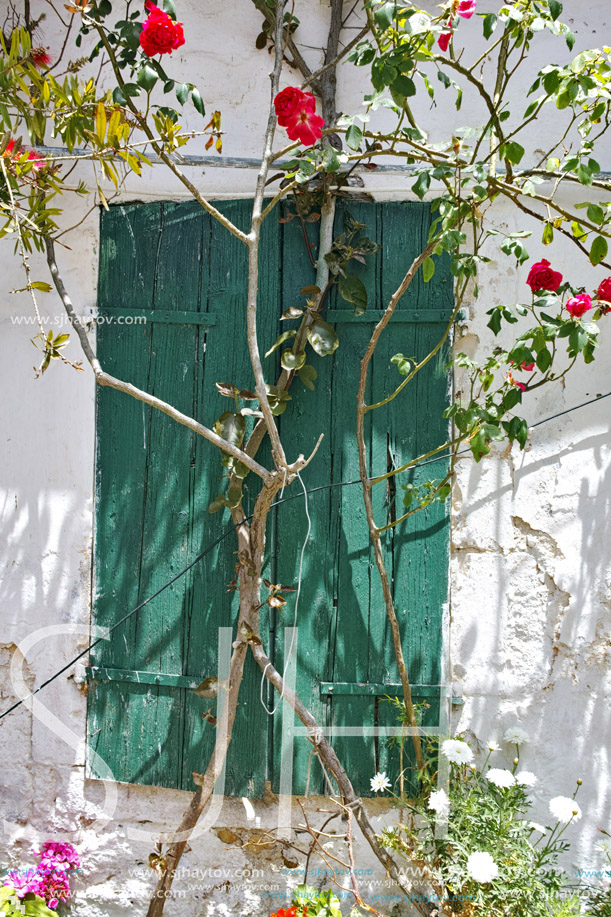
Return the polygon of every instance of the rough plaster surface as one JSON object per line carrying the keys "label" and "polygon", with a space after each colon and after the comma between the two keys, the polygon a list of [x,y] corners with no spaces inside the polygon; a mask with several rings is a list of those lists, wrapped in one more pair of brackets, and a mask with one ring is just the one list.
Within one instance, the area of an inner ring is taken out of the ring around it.
{"label": "rough plaster surface", "polygon": [[[593,865],[597,825],[609,826],[609,690],[610,633],[611,449],[608,400],[535,428],[525,452],[503,450],[478,465],[462,461],[453,503],[450,604],[447,635],[448,679],[461,686],[466,704],[456,712],[453,727],[484,749],[491,738],[500,740],[506,727],[518,723],[532,736],[522,753],[522,764],[539,774],[534,817],[545,822],[548,798],[572,793],[577,776],[585,781],[579,796],[585,818],[569,834],[576,842],[566,867]],[[5,291],[24,286],[9,243],[1,247],[0,358],[3,374],[2,424],[3,463],[0,487],[2,641],[0,645],[0,700],[4,709],[14,696],[17,677],[31,689],[79,651],[87,642],[93,498],[94,393],[91,375],[55,366],[41,381],[33,379],[31,329],[14,323],[13,316],[29,314],[26,298]],[[27,863],[33,843],[51,836],[72,839],[82,853],[87,875],[78,892],[77,914],[89,917],[141,914],[155,877],[147,865],[153,837],[177,822],[188,796],[175,791],[101,784],[84,778],[85,693],[77,667],[41,694],[34,714],[23,709],[3,722],[0,755],[3,866]],[[289,847],[267,847],[262,832],[277,825],[277,802],[272,799],[254,802],[254,819],[239,800],[225,801],[215,829],[194,841],[167,912],[172,917],[268,914],[284,901],[276,896],[261,904],[256,893],[278,895],[299,879]],[[230,10],[189,0],[180,10],[190,42],[174,56],[173,68],[201,85],[205,98],[222,110],[227,155],[257,156],[264,119],[268,60],[252,48],[261,17],[246,3],[235,20]],[[492,254],[480,282],[481,296],[457,334],[456,347],[476,357],[493,341],[483,316],[490,305],[522,298],[526,273]],[[577,371],[564,388],[529,396],[526,411],[531,423],[611,390],[610,328],[606,328],[595,366]],[[97,220],[95,213],[84,222],[72,250],[61,252],[61,267],[79,313],[96,306]],[[255,183],[253,171],[195,168],[190,173],[211,197],[249,196]],[[182,188],[158,169],[141,180],[131,179],[124,199],[182,198]],[[395,894],[359,838],[356,856],[365,896]],[[606,1],[590,2],[587,20],[572,23],[583,44],[594,44],[610,18]],[[577,281],[594,287],[603,275],[579,264],[570,246],[554,245],[554,263]],[[309,0],[312,23],[302,14],[304,42],[322,44],[327,5]],[[404,177],[367,176],[367,188],[380,199],[406,196]],[[341,71],[340,106],[349,110],[359,96],[353,71]],[[434,132],[457,115],[443,105],[424,116]],[[314,823],[322,822],[330,803],[311,799],[307,806]],[[513,215],[498,207],[496,224],[507,232],[519,227]],[[52,296],[40,303],[50,317],[62,314]],[[381,802],[370,803],[375,818],[393,820]],[[515,749],[501,748],[498,764],[511,759]],[[545,251],[533,240],[530,254],[539,258]],[[390,910],[391,901],[379,897],[380,910]],[[50,713],[62,721],[49,730]],[[47,43],[53,44],[53,27],[48,23]],[[44,277],[44,267],[34,258],[35,269]]]}

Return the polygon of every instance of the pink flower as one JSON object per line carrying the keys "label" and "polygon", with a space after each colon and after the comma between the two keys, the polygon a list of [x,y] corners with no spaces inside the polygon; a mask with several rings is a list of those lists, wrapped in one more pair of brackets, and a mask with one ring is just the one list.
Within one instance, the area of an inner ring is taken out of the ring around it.
{"label": "pink flower", "polygon": [[523,393],[527,389],[525,384],[514,379],[511,373],[508,373],[507,380],[509,384],[520,389]]}
{"label": "pink flower", "polygon": [[587,294],[581,294],[568,300],[566,306],[568,313],[574,318],[581,318],[586,312],[592,308],[592,298]]}
{"label": "pink flower", "polygon": [[455,12],[456,13],[463,18],[470,19],[473,15],[476,9],[477,4],[477,0],[461,0],[456,7]]}
{"label": "pink flower", "polygon": [[596,293],[600,309],[602,314],[606,314],[611,311],[611,276],[601,282]]}
{"label": "pink flower", "polygon": [[142,27],[142,31],[139,37],[139,42],[143,51],[149,58],[159,54],[170,54],[185,43],[182,23],[174,21],[167,13],[161,10],[150,0],[146,0],[145,6],[149,14]]}
{"label": "pink flower", "polygon": [[305,93],[297,87],[288,87],[278,93],[274,101],[274,105],[279,125],[286,128],[289,139],[300,142],[307,146],[311,145],[321,138],[325,121],[315,111],[315,97],[309,93]]}
{"label": "pink flower", "polygon": [[451,29],[447,32],[443,32],[439,37],[437,42],[442,52],[447,52],[450,41],[452,37],[452,31],[450,23],[448,23]]}
{"label": "pink flower", "polygon": [[526,283],[529,285],[533,293],[543,290],[555,292],[560,286],[563,279],[562,274],[551,269],[549,260],[543,259],[531,267]]}

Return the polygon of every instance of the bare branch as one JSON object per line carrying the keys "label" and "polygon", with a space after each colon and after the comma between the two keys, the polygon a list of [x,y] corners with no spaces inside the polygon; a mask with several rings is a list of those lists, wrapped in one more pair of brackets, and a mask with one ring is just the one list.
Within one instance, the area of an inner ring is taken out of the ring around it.
{"label": "bare branch", "polygon": [[[391,628],[394,650],[402,686],[407,719],[411,727],[417,727],[417,722],[413,705],[409,677],[404,655],[400,630],[395,610],[391,587],[384,560],[379,531],[375,523],[372,500],[372,483],[369,478],[364,428],[366,411],[365,394],[369,366],[380,336],[390,320],[400,300],[409,287],[421,265],[432,253],[438,241],[434,240],[428,244],[421,254],[414,260],[399,286],[393,295],[382,317],[373,330],[367,349],[361,363],[357,401],[357,428],[356,432],[360,471],[367,522],[374,551],[374,557],[381,581],[386,611]],[[424,759],[419,735],[413,735],[413,742],[418,767],[423,769]]]}
{"label": "bare branch", "polygon": [[[417,883],[412,881],[398,866],[389,853],[380,843],[361,799],[356,796],[351,782],[332,747],[319,728],[315,719],[294,691],[287,686],[262,647],[251,643],[251,651],[265,676],[294,711],[303,724],[309,729],[309,739],[322,763],[334,776],[344,800],[344,804],[351,807],[361,830],[376,857],[385,868],[388,874],[399,886],[423,917],[433,917],[441,912],[451,917],[451,913],[444,903],[445,893],[442,886],[433,874],[427,864],[410,851],[410,860],[420,870],[422,878]],[[437,901],[432,903],[431,887],[435,893]]]}
{"label": "bare branch", "polygon": [[81,344],[84,353],[93,370],[96,382],[101,386],[108,386],[124,393],[166,414],[177,422],[187,427],[239,461],[243,463],[264,480],[269,478],[270,472],[258,463],[245,452],[227,441],[211,430],[167,403],[127,382],[117,379],[104,371],[88,340],[86,332],[77,316],[57,266],[53,240],[46,238],[47,261],[54,284]]}

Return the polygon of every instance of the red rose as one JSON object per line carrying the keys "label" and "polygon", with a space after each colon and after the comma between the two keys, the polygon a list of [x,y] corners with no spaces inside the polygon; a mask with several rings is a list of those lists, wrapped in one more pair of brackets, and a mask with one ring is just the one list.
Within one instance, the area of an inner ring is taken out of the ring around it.
{"label": "red rose", "polygon": [[568,313],[574,318],[581,318],[586,312],[592,308],[592,298],[587,294],[581,294],[568,300],[566,306]]}
{"label": "red rose", "polygon": [[283,127],[287,127],[289,120],[293,118],[298,110],[303,109],[310,109],[313,113],[315,110],[315,100],[313,95],[309,93],[305,93],[297,87],[287,87],[276,95],[274,102],[275,109],[278,119],[278,124]]}
{"label": "red rose", "polygon": [[561,285],[563,278],[561,274],[551,269],[549,260],[544,259],[532,266],[526,282],[534,293],[543,290],[555,292]]}
{"label": "red rose", "polygon": [[286,126],[287,134],[290,139],[294,141],[299,141],[306,146],[311,146],[322,137],[322,129],[325,123],[323,118],[308,108],[302,108],[297,111],[293,118],[291,118]]}
{"label": "red rose", "polygon": [[145,6],[150,15],[144,23],[139,39],[141,48],[148,57],[152,57],[158,54],[168,54],[185,43],[182,24],[173,20],[170,16],[153,4],[151,0],[147,0]]}
{"label": "red rose", "polygon": [[324,119],[316,114],[315,107],[316,103],[313,94],[305,93],[297,87],[288,87],[275,96],[274,105],[279,125],[286,128],[288,136],[291,140],[300,142],[307,146],[311,145],[321,138],[324,125]]}
{"label": "red rose", "polygon": [[597,292],[597,298],[601,312],[605,314],[611,311],[611,276],[601,282]]}

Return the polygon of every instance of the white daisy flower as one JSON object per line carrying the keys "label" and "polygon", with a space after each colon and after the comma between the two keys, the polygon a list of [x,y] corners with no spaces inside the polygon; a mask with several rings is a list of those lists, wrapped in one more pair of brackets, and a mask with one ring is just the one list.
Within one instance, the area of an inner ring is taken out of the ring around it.
{"label": "white daisy flower", "polygon": [[451,763],[458,764],[470,764],[473,759],[473,753],[467,743],[461,740],[447,739],[442,744],[442,752]]}
{"label": "white daisy flower", "polygon": [[370,779],[371,790],[375,792],[383,792],[391,787],[391,782],[387,777],[385,772],[378,772],[374,777]]}
{"label": "white daisy flower", "polygon": [[582,816],[581,809],[574,799],[563,796],[558,796],[551,799],[549,803],[549,810],[552,816],[558,821],[567,824],[572,821],[578,821]]}
{"label": "white daisy flower", "polygon": [[506,769],[492,768],[487,771],[485,776],[489,783],[491,783],[500,788],[508,788],[514,785],[516,781],[516,779],[512,773]]}
{"label": "white daisy flower", "polygon": [[542,834],[545,834],[548,830],[543,826],[536,822],[532,821],[530,823],[530,828],[533,830],[537,831]]}
{"label": "white daisy flower", "polygon": [[450,809],[450,800],[445,790],[441,789],[436,791],[431,792],[428,802],[428,809],[436,812],[439,817],[443,819],[448,816]]}
{"label": "white daisy flower", "polygon": [[529,787],[533,787],[537,782],[537,778],[535,774],[529,771],[524,770],[517,773],[515,778],[517,783],[523,786]]}
{"label": "white daisy flower", "polygon": [[486,852],[475,852],[469,855],[467,862],[467,871],[470,877],[479,883],[483,884],[493,881],[498,875],[498,867],[490,854]]}
{"label": "white daisy flower", "polygon": [[597,849],[605,855],[607,856],[611,856],[611,841],[606,840],[602,840],[596,844]]}
{"label": "white daisy flower", "polygon": [[495,752],[500,750],[500,746],[498,744],[495,740],[490,740],[487,745],[487,748],[489,752]]}
{"label": "white daisy flower", "polygon": [[508,728],[504,734],[504,741],[510,744],[521,745],[529,742],[530,738],[527,732],[517,725]]}

